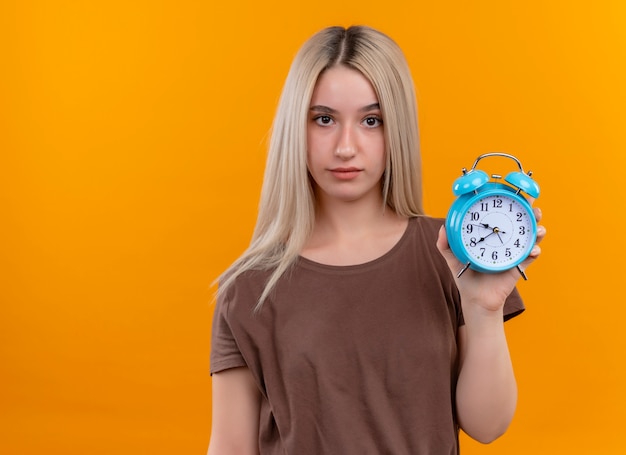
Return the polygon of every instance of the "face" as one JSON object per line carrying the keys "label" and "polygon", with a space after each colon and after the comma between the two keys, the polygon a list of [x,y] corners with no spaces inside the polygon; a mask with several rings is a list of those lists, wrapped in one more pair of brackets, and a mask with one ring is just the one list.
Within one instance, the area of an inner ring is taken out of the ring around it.
{"label": "face", "polygon": [[385,168],[385,150],[383,121],[378,99],[370,82],[358,71],[342,66],[336,66],[325,71],[318,79],[311,100],[308,118],[307,135],[307,162],[309,171],[315,183],[316,196],[321,203],[336,201],[352,202],[357,201],[368,201],[382,205],[381,181]]}

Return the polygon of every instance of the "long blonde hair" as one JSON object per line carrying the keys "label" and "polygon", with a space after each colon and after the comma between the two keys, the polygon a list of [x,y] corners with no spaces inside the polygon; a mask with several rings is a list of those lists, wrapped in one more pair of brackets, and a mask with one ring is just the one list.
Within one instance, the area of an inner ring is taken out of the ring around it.
{"label": "long blonde hair", "polygon": [[421,173],[415,93],[411,74],[402,51],[392,39],[380,32],[365,26],[329,27],[313,35],[301,48],[294,59],[284,86],[273,125],[256,226],[249,247],[220,277],[218,295],[224,293],[241,274],[249,270],[269,270],[271,273],[255,309],[259,310],[280,278],[295,261],[312,231],[315,220],[315,199],[307,168],[307,144],[306,131],[309,105],[316,82],[323,71],[337,65],[343,65],[361,72],[371,83],[377,95],[383,117],[386,149],[386,168],[383,180],[383,195],[386,205],[403,217],[422,215]]}

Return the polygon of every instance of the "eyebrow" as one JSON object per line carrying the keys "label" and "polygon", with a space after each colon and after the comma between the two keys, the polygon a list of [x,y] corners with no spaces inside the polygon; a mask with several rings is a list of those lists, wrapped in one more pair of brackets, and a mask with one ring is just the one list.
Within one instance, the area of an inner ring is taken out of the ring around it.
{"label": "eyebrow", "polygon": [[[337,112],[336,110],[330,107],[322,105],[314,105],[309,108],[310,111],[325,113],[332,114],[336,114]],[[367,112],[375,110],[380,110],[380,104],[377,102],[365,106],[359,109],[360,112]]]}

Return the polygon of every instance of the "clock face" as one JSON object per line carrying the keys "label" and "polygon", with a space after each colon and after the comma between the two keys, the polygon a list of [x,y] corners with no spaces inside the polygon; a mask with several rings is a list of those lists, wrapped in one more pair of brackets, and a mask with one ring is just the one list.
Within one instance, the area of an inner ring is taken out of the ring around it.
{"label": "clock face", "polygon": [[533,216],[517,199],[504,194],[490,194],[478,199],[468,208],[462,221],[461,232],[461,242],[470,260],[489,269],[500,268],[505,269],[520,262],[527,255],[534,244]]}

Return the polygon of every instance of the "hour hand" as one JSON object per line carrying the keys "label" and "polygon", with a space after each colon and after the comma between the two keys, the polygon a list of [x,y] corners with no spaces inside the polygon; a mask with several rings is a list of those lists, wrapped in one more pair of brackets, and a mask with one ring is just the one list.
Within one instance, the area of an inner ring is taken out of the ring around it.
{"label": "hour hand", "polygon": [[487,238],[495,233],[496,232],[492,232],[490,233],[486,236],[479,239],[476,243],[479,243],[486,240],[486,238]]}

